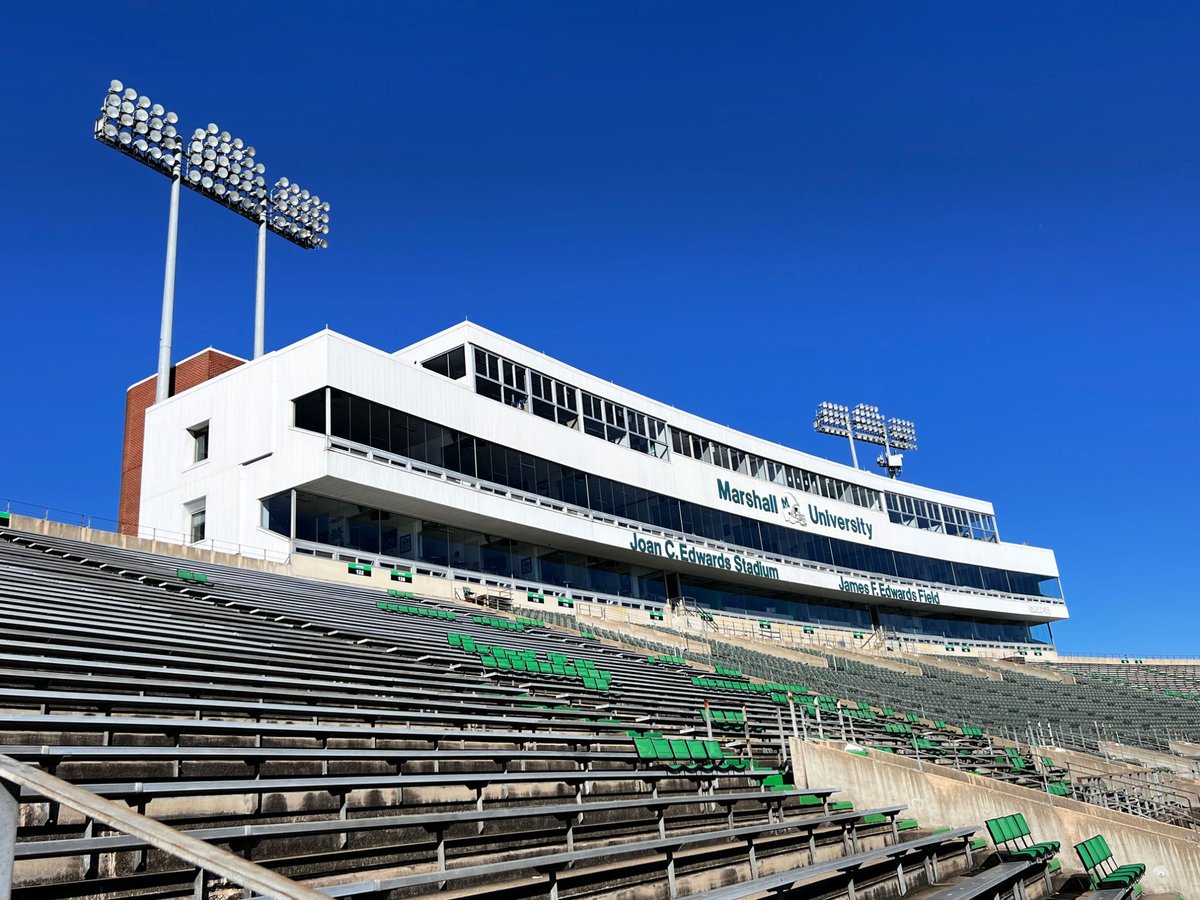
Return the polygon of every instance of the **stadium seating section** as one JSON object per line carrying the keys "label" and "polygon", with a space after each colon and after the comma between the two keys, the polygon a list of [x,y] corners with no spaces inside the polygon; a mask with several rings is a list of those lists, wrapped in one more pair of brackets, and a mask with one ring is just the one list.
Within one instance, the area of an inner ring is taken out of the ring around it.
{"label": "stadium seating section", "polygon": [[[1057,871],[1057,843],[1035,843],[1019,814],[987,824],[1003,865],[983,868],[982,825],[942,829],[904,817],[905,797],[883,807],[860,809],[834,786],[795,786],[784,737],[835,738],[1064,795],[1072,790],[1064,770],[1006,736],[1041,718],[1087,734],[1095,714],[1137,732],[1193,704],[1182,698],[1145,694],[1145,705],[1130,706],[1127,687],[1088,680],[1047,691],[1045,681],[1017,676],[991,682],[930,667],[920,677],[831,657],[828,669],[708,636],[694,648],[663,629],[659,642],[576,619],[572,608],[530,592],[536,616],[496,615],[471,604],[431,600],[414,591],[410,572],[359,570],[361,587],[331,584],[23,533],[0,524],[0,582],[6,611],[0,623],[0,754],[44,771],[332,896],[614,896],[636,885],[648,897],[747,897],[793,889],[797,896],[842,896],[870,888],[891,897],[932,881],[962,897],[983,896]],[[13,897],[203,896],[213,885],[169,852],[23,788]],[[1111,867],[1096,840],[1076,848],[1105,881],[1131,869]]]}

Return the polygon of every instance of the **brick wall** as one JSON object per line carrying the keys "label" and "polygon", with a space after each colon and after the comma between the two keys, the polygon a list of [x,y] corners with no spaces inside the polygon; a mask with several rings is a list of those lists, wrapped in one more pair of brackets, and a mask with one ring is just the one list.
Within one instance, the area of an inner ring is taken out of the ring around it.
{"label": "brick wall", "polygon": [[[156,402],[157,376],[152,377],[133,386],[127,391],[121,474],[118,529],[121,534],[136,535],[138,531],[143,457],[145,411]],[[210,348],[172,367],[169,395],[174,396],[241,365],[245,361]]]}

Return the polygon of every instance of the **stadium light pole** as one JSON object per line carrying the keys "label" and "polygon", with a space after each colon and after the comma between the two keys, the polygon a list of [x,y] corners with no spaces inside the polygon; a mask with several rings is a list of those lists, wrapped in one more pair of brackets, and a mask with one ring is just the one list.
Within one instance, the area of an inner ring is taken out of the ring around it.
{"label": "stadium light pole", "polygon": [[268,230],[305,249],[328,248],[330,205],[283,177],[268,192],[264,165],[256,159],[256,150],[213,124],[195,130],[190,141],[180,140],[174,127],[178,117],[114,79],[95,125],[95,138],[173,179],[172,187],[160,341],[157,402],[167,398],[170,365],[178,227],[179,185],[184,185],[252,221],[257,225],[257,255],[255,293],[254,358],[261,356],[265,348],[266,237]]}
{"label": "stadium light pole", "polygon": [[265,301],[266,279],[266,252],[267,222],[265,212],[260,219],[257,231],[257,251],[254,338],[253,358],[257,358],[263,355],[265,342]]}
{"label": "stadium light pole", "polygon": [[848,407],[827,402],[821,402],[817,409],[813,424],[815,430],[819,432],[848,438],[850,446],[853,467],[857,469],[858,464]]}
{"label": "stadium light pole", "polygon": [[854,440],[884,447],[884,453],[875,461],[892,478],[896,478],[901,474],[903,463],[902,451],[917,450],[915,425],[912,421],[895,418],[885,419],[876,406],[860,403],[851,411],[846,406],[825,402],[818,404],[813,424],[815,431],[849,438],[854,468],[858,468]]}
{"label": "stadium light pole", "polygon": [[305,249],[322,249],[328,247],[330,205],[286,178],[280,178],[269,191],[266,187],[265,165],[257,160],[255,149],[211,122],[206,128],[195,130],[188,148],[186,184],[194,190],[254,222],[257,227],[257,252],[255,291],[254,358],[260,357],[265,350],[266,258],[267,232],[271,231]]}
{"label": "stadium light pole", "polygon": [[166,399],[169,389],[178,229],[179,189],[182,178],[181,146],[175,127],[179,116],[117,80],[112,80],[94,127],[94,138],[171,179],[171,185],[162,304],[156,390],[156,403]]}

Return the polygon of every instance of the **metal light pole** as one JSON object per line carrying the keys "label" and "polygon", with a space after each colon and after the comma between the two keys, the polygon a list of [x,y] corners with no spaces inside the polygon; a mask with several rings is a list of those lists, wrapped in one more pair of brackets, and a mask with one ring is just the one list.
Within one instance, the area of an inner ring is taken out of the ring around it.
{"label": "metal light pole", "polygon": [[257,358],[263,355],[265,340],[265,312],[267,219],[264,211],[258,227],[257,265],[256,272],[255,315],[253,358]]}
{"label": "metal light pole", "polygon": [[181,174],[178,164],[174,169],[171,188],[162,305],[156,390],[156,403],[165,400],[169,394],[169,382],[171,363],[171,355],[178,228],[178,217]]}

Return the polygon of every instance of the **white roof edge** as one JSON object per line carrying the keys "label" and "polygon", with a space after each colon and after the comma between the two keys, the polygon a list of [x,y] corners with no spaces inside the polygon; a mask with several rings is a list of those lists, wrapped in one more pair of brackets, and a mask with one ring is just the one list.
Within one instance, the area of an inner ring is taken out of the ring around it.
{"label": "white roof edge", "polygon": [[[545,372],[552,377],[564,377],[575,382],[575,386],[632,407],[640,412],[666,417],[668,410],[685,418],[695,420],[695,424],[676,421],[670,423],[686,430],[695,430],[700,436],[736,445],[738,449],[787,462],[787,456],[798,455],[814,462],[822,470],[817,473],[839,478],[879,491],[891,491],[971,509],[984,514],[995,515],[994,506],[990,501],[904,481],[899,482],[886,476],[810,453],[718,423],[602,378],[471,321],[463,321],[392,353],[394,357],[417,355],[424,357],[427,346],[431,355],[455,342],[482,342],[487,349],[528,365],[532,364],[531,357],[546,360],[555,371]],[[758,445],[758,449],[747,447],[746,443]],[[718,428],[723,434],[712,433]]]}

